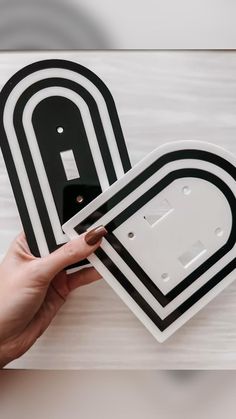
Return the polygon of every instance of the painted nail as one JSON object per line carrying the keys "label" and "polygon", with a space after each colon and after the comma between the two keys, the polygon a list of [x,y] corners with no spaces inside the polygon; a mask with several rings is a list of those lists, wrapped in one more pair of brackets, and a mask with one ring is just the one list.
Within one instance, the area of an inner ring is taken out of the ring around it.
{"label": "painted nail", "polygon": [[101,226],[98,227],[88,232],[85,236],[85,240],[88,245],[92,246],[98,243],[108,232],[105,227]]}

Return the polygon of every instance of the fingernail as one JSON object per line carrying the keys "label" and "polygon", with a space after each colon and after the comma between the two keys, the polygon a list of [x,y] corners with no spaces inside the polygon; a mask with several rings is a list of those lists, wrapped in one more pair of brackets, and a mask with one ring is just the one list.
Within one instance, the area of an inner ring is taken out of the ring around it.
{"label": "fingernail", "polygon": [[85,240],[88,245],[92,246],[98,243],[108,232],[105,227],[101,226],[98,227],[88,232],[85,236]]}

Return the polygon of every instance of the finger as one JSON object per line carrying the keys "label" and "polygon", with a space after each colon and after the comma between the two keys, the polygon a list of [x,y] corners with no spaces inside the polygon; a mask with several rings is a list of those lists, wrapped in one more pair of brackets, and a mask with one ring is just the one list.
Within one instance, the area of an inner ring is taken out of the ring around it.
{"label": "finger", "polygon": [[100,279],[101,277],[94,268],[84,268],[79,271],[69,275],[66,274],[66,271],[63,271],[56,275],[56,276],[52,281],[50,285],[58,294],[62,298],[65,300],[71,291],[81,286],[89,284]]}
{"label": "finger", "polygon": [[40,263],[41,267],[46,275],[43,276],[50,281],[55,275],[67,267],[87,258],[90,255],[98,248],[101,243],[102,238],[108,233],[104,227],[100,226],[93,230],[88,233],[82,235],[77,239],[72,240],[67,243],[63,246],[54,252],[47,256],[41,259]]}
{"label": "finger", "polygon": [[70,292],[74,290],[79,287],[92,283],[101,279],[101,275],[93,268],[85,268],[80,271],[74,273],[67,276],[67,285]]}

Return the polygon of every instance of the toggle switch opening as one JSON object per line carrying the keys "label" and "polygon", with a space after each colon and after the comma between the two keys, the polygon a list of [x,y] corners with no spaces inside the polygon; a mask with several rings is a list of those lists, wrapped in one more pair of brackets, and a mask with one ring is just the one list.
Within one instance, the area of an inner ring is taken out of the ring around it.
{"label": "toggle switch opening", "polygon": [[207,250],[203,244],[199,239],[198,241],[193,244],[189,249],[178,258],[184,268],[188,268],[191,264],[197,260],[206,253]]}
{"label": "toggle switch opening", "polygon": [[158,203],[158,204],[155,209],[156,210],[153,209],[148,213],[144,216],[144,218],[151,227],[155,226],[156,224],[167,216],[172,212],[175,210],[173,208],[167,199],[165,199]]}
{"label": "toggle switch opening", "polygon": [[73,150],[68,150],[60,153],[61,158],[64,168],[66,176],[66,177],[68,181],[80,178],[80,176],[77,165],[75,159],[74,155]]}

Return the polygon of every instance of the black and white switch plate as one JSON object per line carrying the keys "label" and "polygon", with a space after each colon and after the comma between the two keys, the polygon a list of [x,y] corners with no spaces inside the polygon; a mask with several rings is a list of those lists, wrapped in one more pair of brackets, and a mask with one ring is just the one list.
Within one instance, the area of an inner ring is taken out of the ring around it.
{"label": "black and white switch plate", "polygon": [[56,249],[68,240],[61,226],[76,213],[107,188],[131,168],[130,162],[114,100],[108,88],[97,75],[83,66],[70,61],[53,59],[35,62],[17,72],[5,85],[0,95],[0,143],[23,225],[30,247],[34,255],[43,256]]}
{"label": "black and white switch plate", "polygon": [[167,144],[159,148],[132,169],[106,191],[62,226],[65,232],[72,240],[84,232],[103,224],[108,231],[108,235],[104,238],[100,248],[88,259],[159,342],[164,341],[235,279],[236,255],[235,251],[236,231],[236,158],[222,148],[210,144],[191,141]]}

